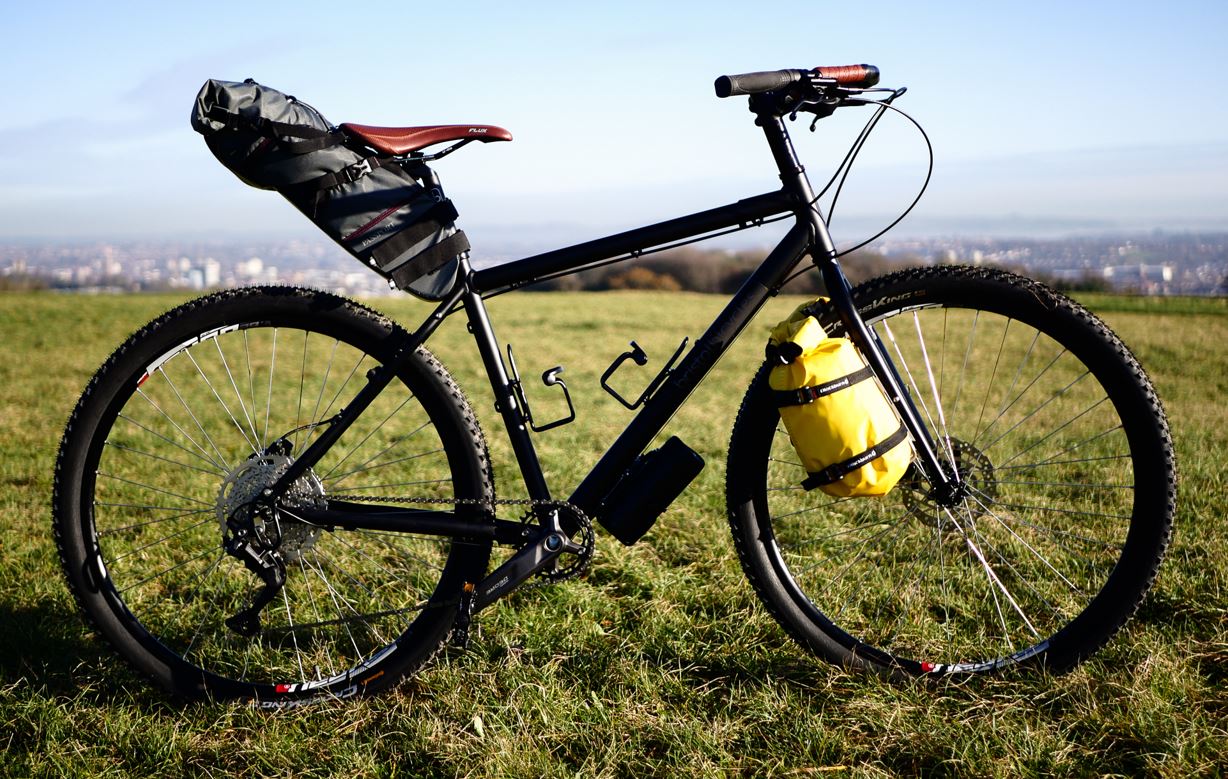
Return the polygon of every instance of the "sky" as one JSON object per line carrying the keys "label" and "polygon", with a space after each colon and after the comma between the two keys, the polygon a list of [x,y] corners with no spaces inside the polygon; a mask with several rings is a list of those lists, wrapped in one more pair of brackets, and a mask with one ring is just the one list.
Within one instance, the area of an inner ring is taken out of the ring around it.
{"label": "sky", "polygon": [[[715,99],[711,81],[724,73],[862,62],[879,66],[883,85],[909,87],[897,104],[925,126],[936,155],[930,192],[895,235],[998,233],[1051,235],[1083,231],[1228,229],[1228,105],[1215,91],[1228,77],[1228,2],[1146,2],[796,2],[457,3],[365,2],[9,2],[0,18],[0,240],[78,241],[180,238],[314,238],[317,230],[276,194],[248,188],[216,162],[187,122],[194,96],[206,78],[254,79],[308,101],[332,121],[385,125],[489,123],[512,130],[513,143],[474,144],[435,165],[473,243],[547,246],[681,215],[774,189],[778,184],[768,151],[742,99]],[[907,122],[890,116],[867,144],[837,209],[832,232],[846,245],[891,220],[910,201],[925,172],[925,146]],[[852,108],[822,123],[813,135],[800,120],[790,130],[815,185],[821,184],[869,114]]]}

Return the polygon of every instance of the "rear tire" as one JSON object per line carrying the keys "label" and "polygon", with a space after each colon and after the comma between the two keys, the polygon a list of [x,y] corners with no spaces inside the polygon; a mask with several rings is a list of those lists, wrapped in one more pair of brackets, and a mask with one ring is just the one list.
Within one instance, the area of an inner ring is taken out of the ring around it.
{"label": "rear tire", "polygon": [[[261,614],[261,630],[248,638],[227,627],[224,621],[249,606],[261,581],[221,547],[228,515],[273,481],[362,385],[366,371],[391,359],[405,331],[367,308],[329,294],[291,288],[229,290],[192,301],[158,318],[126,340],[92,378],[68,423],[57,459],[53,505],[55,535],[70,588],[90,622],[133,666],[169,691],[188,697],[253,698],[273,707],[316,697],[346,697],[386,689],[427,661],[448,637],[462,586],[483,576],[491,550],[490,541],[456,542],[447,538],[322,529],[294,519],[290,508],[263,522],[278,534],[287,584]],[[483,502],[494,499],[489,460],[480,428],[460,389],[430,353],[420,348],[375,402],[291,491],[299,504],[321,505],[331,496],[349,499],[392,494]],[[269,455],[270,445],[281,438],[291,447],[283,454]],[[461,507],[471,520],[490,515],[475,507]]]}
{"label": "rear tire", "polygon": [[[1034,281],[991,269],[937,267],[903,271],[860,285],[853,293],[860,311],[884,344],[946,461],[955,460],[971,489],[950,511],[929,500],[924,480],[909,476],[883,498],[836,499],[798,486],[806,475],[771,400],[765,365],[746,392],[733,432],[727,471],[727,502],[734,539],[745,572],[773,616],[802,646],[836,664],[909,675],[975,673],[1040,662],[1056,672],[1071,668],[1101,648],[1133,614],[1152,583],[1171,534],[1176,492],[1175,465],[1168,425],[1151,383],[1131,353],[1103,323],[1080,306]],[[832,335],[842,330],[831,308],[821,306],[816,313]]]}

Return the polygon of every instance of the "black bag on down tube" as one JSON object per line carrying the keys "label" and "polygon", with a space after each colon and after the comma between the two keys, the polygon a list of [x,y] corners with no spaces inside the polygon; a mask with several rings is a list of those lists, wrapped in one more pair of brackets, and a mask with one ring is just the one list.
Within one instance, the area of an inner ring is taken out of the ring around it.
{"label": "black bag on down tube", "polygon": [[217,159],[246,183],[254,187],[278,191],[346,250],[400,288],[427,299],[441,299],[456,281],[458,257],[470,248],[464,233],[453,225],[458,213],[438,185],[438,180],[426,165],[377,154],[345,136],[311,106],[249,79],[243,82],[207,80],[197,97],[191,121]]}

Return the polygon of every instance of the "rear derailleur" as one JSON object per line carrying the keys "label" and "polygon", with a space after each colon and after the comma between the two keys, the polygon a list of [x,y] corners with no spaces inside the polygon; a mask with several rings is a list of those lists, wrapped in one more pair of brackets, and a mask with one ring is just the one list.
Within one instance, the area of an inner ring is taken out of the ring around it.
{"label": "rear derailleur", "polygon": [[254,597],[250,606],[225,620],[225,625],[239,635],[250,638],[261,630],[260,612],[275,599],[286,583],[286,563],[278,549],[280,539],[269,539],[264,531],[276,525],[276,522],[266,522],[259,529],[252,519],[256,511],[250,510],[238,512],[227,519],[227,529],[223,538],[223,549],[229,555],[241,561],[245,567],[259,578],[263,585]]}

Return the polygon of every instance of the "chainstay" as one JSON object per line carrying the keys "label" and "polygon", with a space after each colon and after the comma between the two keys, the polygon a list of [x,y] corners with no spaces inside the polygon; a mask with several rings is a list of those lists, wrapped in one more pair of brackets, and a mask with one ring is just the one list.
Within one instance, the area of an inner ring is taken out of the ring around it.
{"label": "chainstay", "polygon": [[[581,509],[566,501],[529,499],[494,498],[490,499],[468,498],[441,498],[421,496],[361,496],[346,498],[353,502],[377,503],[407,505],[436,505],[469,506],[495,511],[497,506],[524,506],[530,509],[549,508],[568,513],[580,525],[575,537],[581,539],[582,551],[573,554],[577,559],[572,565],[553,570],[542,571],[537,574],[544,581],[522,585],[521,589],[534,589],[578,577],[588,569],[595,552],[595,536],[591,520]],[[523,522],[528,525],[527,517]]]}

